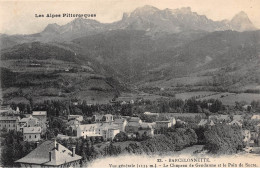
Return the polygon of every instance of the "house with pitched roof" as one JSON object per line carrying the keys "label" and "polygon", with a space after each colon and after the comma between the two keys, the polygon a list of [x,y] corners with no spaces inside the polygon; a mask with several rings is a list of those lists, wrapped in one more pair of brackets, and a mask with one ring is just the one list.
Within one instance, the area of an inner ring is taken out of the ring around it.
{"label": "house with pitched roof", "polygon": [[82,137],[86,138],[86,136],[90,137],[95,136],[101,136],[98,134],[96,134],[97,124],[85,124],[83,125],[79,125],[77,128],[77,137]]}
{"label": "house with pitched roof", "polygon": [[42,133],[41,127],[23,127],[23,139],[24,141],[33,142],[39,141],[41,138],[41,131]]}
{"label": "house with pitched roof", "polygon": [[98,123],[97,126],[96,133],[102,136],[104,140],[110,140],[114,139],[115,135],[119,133],[120,132],[120,128],[118,127],[119,126],[113,123]]}
{"label": "house with pitched roof", "polygon": [[32,127],[39,126],[39,122],[37,118],[32,117],[32,115],[27,116],[29,117],[21,118],[23,119],[19,120],[18,125],[18,131],[21,131],[22,132],[24,127]]}
{"label": "house with pitched roof", "polygon": [[174,117],[172,117],[168,120],[156,121],[156,129],[167,128],[173,127],[176,123],[176,121]]}
{"label": "house with pitched roof", "polygon": [[84,138],[89,137],[95,137],[102,136],[104,140],[109,140],[114,138],[116,134],[118,134],[120,131],[117,125],[116,125],[112,123],[97,123],[95,124],[91,124],[79,125],[79,127],[77,129],[77,137],[81,137],[83,136]]}
{"label": "house with pitched roof", "polygon": [[75,147],[73,147],[72,151],[71,151],[65,147],[55,141],[45,141],[27,155],[24,157],[14,162],[21,164],[20,165],[21,167],[30,168],[52,168],[56,167],[63,168],[76,167],[80,167],[80,162],[82,158],[82,157],[76,154],[75,153]]}

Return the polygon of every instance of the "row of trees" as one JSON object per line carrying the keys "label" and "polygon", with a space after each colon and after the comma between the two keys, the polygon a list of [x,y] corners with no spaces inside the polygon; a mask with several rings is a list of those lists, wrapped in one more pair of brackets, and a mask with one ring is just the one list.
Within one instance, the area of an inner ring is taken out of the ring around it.
{"label": "row of trees", "polygon": [[130,143],[125,149],[128,153],[141,154],[143,153],[148,154],[152,154],[156,152],[162,152],[177,151],[181,150],[186,147],[193,145],[197,143],[197,136],[194,130],[192,129],[178,128],[176,129],[169,129],[169,131],[164,134],[160,135],[153,138],[142,141],[139,143]]}
{"label": "row of trees", "polygon": [[29,104],[19,103],[20,104],[12,103],[11,105],[14,110],[18,106],[21,112],[22,113],[30,113],[34,110],[43,110],[47,111],[49,117],[54,117],[66,115],[71,114],[81,114],[87,116],[92,116],[95,112],[101,113],[101,112],[113,114],[118,115],[129,115],[131,116],[135,114],[140,114],[148,110],[152,112],[162,113],[169,112],[186,112],[193,113],[212,112],[214,113],[225,110],[225,108],[221,101],[213,99],[200,101],[195,99],[196,98],[192,98],[187,100],[175,99],[159,99],[154,101],[148,100],[139,101],[134,104],[122,104],[118,103],[110,104],[102,104],[88,105],[86,101],[80,102],[76,106],[74,102],[68,101],[58,101],[60,100],[52,101],[49,100],[42,103],[34,104],[32,100]]}

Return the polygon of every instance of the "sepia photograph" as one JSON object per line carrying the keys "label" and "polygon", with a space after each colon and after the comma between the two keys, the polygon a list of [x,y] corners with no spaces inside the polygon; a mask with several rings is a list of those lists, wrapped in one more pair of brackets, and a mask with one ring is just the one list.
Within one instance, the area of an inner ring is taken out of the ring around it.
{"label": "sepia photograph", "polygon": [[0,0],[0,168],[29,168],[241,168],[260,168],[260,163],[260,0],[121,0],[41,1],[4,1]]}

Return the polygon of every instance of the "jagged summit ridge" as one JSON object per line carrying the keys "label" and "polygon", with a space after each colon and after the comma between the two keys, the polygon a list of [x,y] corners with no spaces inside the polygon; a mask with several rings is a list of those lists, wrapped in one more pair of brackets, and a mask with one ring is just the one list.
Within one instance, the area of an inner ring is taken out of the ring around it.
{"label": "jagged summit ridge", "polygon": [[214,21],[210,19],[205,16],[192,11],[191,7],[184,7],[176,9],[170,9],[168,8],[161,10],[157,8],[150,5],[146,5],[138,8],[129,13],[123,13],[122,19],[116,22],[110,23],[101,23],[95,20],[91,19],[87,19],[79,18],[75,19],[67,24],[60,26],[56,24],[50,24],[46,27],[42,33],[46,40],[51,40],[57,37],[66,40],[71,40],[79,37],[96,34],[101,32],[115,30],[143,30],[149,35],[153,36],[168,33],[168,34],[189,31],[204,31],[208,32],[229,30],[242,31],[252,30],[256,30],[256,28],[252,23],[246,13],[242,11],[237,14],[230,20]]}

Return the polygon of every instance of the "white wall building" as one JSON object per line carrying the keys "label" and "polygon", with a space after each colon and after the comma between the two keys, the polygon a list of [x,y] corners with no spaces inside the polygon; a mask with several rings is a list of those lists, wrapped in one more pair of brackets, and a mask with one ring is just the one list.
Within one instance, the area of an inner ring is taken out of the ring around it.
{"label": "white wall building", "polygon": [[41,127],[24,127],[23,130],[23,140],[26,141],[39,141],[41,138]]}

